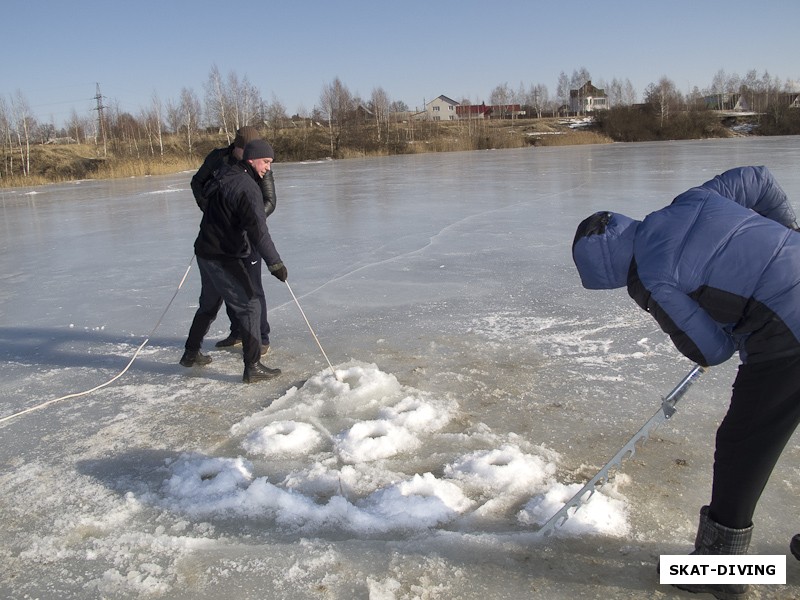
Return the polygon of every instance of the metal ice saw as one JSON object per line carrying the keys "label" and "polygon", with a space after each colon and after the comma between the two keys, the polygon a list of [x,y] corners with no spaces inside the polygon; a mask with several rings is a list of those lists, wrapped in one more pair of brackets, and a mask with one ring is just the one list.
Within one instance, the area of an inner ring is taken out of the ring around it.
{"label": "metal ice saw", "polygon": [[662,423],[667,420],[676,412],[675,405],[691,385],[706,369],[697,364],[682,380],[662,401],[661,405],[657,411],[643,426],[608,462],[595,476],[591,479],[557,512],[536,532],[541,535],[548,536],[553,533],[554,529],[563,525],[570,516],[570,510],[574,509],[572,513],[589,500],[598,488],[607,481],[610,471],[618,467],[635,453],[637,444],[645,441],[654,430]]}

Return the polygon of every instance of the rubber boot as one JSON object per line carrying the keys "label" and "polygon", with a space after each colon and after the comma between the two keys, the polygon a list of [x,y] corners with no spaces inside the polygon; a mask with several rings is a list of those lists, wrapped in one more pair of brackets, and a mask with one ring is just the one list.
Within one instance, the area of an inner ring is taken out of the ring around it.
{"label": "rubber boot", "polygon": [[243,380],[244,383],[255,383],[271,379],[281,374],[281,370],[269,368],[260,362],[257,362],[252,364],[246,364],[244,369]]}
{"label": "rubber boot", "polygon": [[[695,555],[743,555],[747,553],[751,538],[753,526],[742,529],[735,529],[726,527],[712,520],[709,515],[709,506],[704,506],[701,510],[698,530],[695,542],[695,550],[690,554]],[[749,588],[747,584],[699,584],[682,583],[673,585],[677,588],[694,593],[709,593],[719,600],[739,600],[747,597]]]}
{"label": "rubber boot", "polygon": [[191,367],[195,365],[202,366],[206,365],[212,362],[212,360],[210,356],[205,355],[198,351],[194,351],[186,350],[179,362],[183,367]]}

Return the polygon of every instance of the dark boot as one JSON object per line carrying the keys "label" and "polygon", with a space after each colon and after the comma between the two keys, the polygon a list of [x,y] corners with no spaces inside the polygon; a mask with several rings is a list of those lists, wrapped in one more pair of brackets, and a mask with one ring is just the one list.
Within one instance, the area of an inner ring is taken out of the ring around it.
{"label": "dark boot", "polygon": [[796,559],[800,560],[800,534],[796,534],[792,539],[790,545],[790,550],[793,555]]}
{"label": "dark boot", "polygon": [[179,362],[183,367],[191,367],[195,365],[202,366],[206,365],[212,362],[212,360],[210,356],[205,355],[198,351],[194,351],[186,350]]}
{"label": "dark boot", "polygon": [[215,343],[215,347],[221,348],[224,347],[231,347],[242,344],[241,338],[233,334],[231,334],[226,338]]}
{"label": "dark boot", "polygon": [[[701,510],[698,530],[695,542],[695,550],[690,554],[695,555],[742,555],[747,554],[751,538],[753,526],[742,529],[735,529],[726,527],[712,520],[709,516],[709,506],[704,506]],[[749,589],[748,584],[696,584],[682,583],[673,585],[677,588],[694,593],[709,593],[719,600],[739,600],[746,597]]]}
{"label": "dark boot", "polygon": [[276,377],[281,374],[281,370],[269,368],[260,362],[258,362],[251,364],[246,364],[244,369],[243,382],[248,383],[254,383],[271,379]]}

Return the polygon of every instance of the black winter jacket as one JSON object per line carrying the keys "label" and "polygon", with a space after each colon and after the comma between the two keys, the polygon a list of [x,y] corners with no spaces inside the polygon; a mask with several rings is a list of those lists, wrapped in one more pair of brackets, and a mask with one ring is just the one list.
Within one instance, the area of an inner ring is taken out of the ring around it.
{"label": "black winter jacket", "polygon": [[216,171],[203,190],[203,197],[207,198],[207,204],[200,226],[200,231],[195,242],[195,252],[198,257],[222,261],[243,259],[249,257],[252,250],[257,251],[265,261],[271,272],[277,271],[283,264],[267,228],[264,206],[260,189],[257,183],[258,176],[249,164],[243,161],[232,165],[225,165]]}
{"label": "black winter jacket", "polygon": [[[227,164],[231,165],[237,162],[233,154],[234,145],[232,144],[226,147],[213,150],[207,155],[203,163],[191,180],[191,188],[196,201],[200,209],[204,212],[209,200],[204,196],[203,189],[210,179],[215,171]],[[270,216],[276,208],[277,200],[273,175],[272,171],[268,171],[263,178],[259,180],[266,218]]]}

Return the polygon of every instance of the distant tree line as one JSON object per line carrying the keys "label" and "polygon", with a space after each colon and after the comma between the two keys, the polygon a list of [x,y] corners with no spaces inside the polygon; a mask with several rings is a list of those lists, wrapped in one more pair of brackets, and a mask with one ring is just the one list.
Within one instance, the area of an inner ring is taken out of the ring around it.
{"label": "distant tree line", "polygon": [[665,77],[647,87],[641,104],[613,107],[609,110],[596,113],[595,117],[600,130],[615,141],[647,141],[673,139],[694,139],[720,136],[723,130],[723,123],[715,111],[731,111],[740,103],[745,113],[754,113],[758,116],[752,120],[756,132],[762,135],[800,135],[800,108],[796,107],[799,92],[790,92],[788,84],[784,85],[766,75],[758,79],[752,71],[747,78],[727,77],[721,70],[715,77],[711,93],[695,88],[687,94],[681,93],[673,81]]}
{"label": "distant tree line", "polygon": [[[157,161],[165,155],[167,144],[178,145],[189,160],[200,159],[206,150],[203,142],[210,134],[231,143],[238,127],[257,124],[265,131],[286,161],[318,158],[321,136],[325,138],[326,154],[335,158],[356,153],[398,153],[406,151],[409,144],[424,133],[425,124],[414,123],[413,113],[403,101],[393,100],[380,85],[366,99],[352,93],[338,77],[322,86],[318,101],[310,112],[302,108],[290,117],[284,105],[274,96],[266,101],[253,83],[233,71],[224,76],[214,64],[203,87],[202,99],[191,88],[183,88],[177,98],[164,101],[154,92],[149,104],[134,114],[120,110],[116,101],[105,102],[98,89],[98,106],[91,114],[80,115],[74,110],[61,128],[36,117],[21,90],[8,98],[0,97],[0,155],[3,159],[0,178],[27,177],[31,172],[31,147],[58,142],[91,145],[95,156]],[[644,89],[643,102],[637,103],[637,93],[628,79],[594,80],[594,85],[605,90],[610,110],[597,117],[601,128],[614,139],[635,140],[695,136],[714,128],[713,119],[707,113],[709,108],[730,109],[734,98],[744,99],[749,109],[760,114],[760,131],[766,134],[796,133],[797,110],[788,109],[789,82],[751,70],[743,77],[718,71],[708,88],[682,92],[666,76]],[[553,96],[545,84],[520,84],[516,89],[503,82],[490,92],[489,101],[492,105],[520,105],[526,108],[528,119],[557,115],[569,102],[570,92],[592,79],[587,69],[576,69],[570,76],[561,71]],[[461,99],[461,104],[478,104],[479,100]]]}

